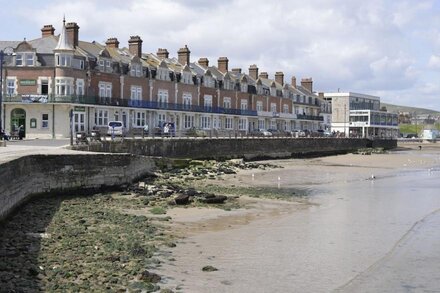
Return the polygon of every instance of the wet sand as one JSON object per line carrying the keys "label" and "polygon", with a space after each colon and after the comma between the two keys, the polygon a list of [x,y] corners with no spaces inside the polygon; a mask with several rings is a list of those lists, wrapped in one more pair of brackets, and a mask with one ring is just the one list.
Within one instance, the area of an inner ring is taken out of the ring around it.
{"label": "wet sand", "polygon": [[[440,174],[440,147],[435,144],[423,144],[422,150],[417,149],[419,144],[406,144],[404,150],[387,154],[359,155],[352,154],[322,158],[272,161],[271,163],[282,165],[284,169],[262,170],[246,170],[210,183],[226,186],[256,186],[286,189],[302,188],[307,192],[307,196],[288,201],[243,198],[248,208],[231,211],[199,209],[174,209],[169,212],[176,233],[184,237],[172,251],[175,261],[162,267],[160,272],[164,277],[166,286],[180,292],[327,292],[337,290],[344,292],[406,292],[408,288],[423,288],[435,291],[440,289],[436,274],[439,270],[437,263],[426,259],[440,257],[439,238],[434,228],[440,217],[437,212],[440,207],[440,197],[438,193]],[[418,231],[430,231],[430,234],[419,239],[412,237]],[[202,267],[211,265],[219,270],[212,272],[203,272]],[[419,263],[419,270],[406,267],[407,262]],[[427,248],[422,255],[418,255],[418,250]],[[401,249],[407,249],[412,252],[407,255]],[[406,255],[406,259],[398,256]]]}

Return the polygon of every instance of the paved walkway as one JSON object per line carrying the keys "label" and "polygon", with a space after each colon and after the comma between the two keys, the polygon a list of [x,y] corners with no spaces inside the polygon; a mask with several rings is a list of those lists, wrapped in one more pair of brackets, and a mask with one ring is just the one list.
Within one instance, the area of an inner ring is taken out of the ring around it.
{"label": "paved walkway", "polygon": [[37,139],[33,140],[13,141],[6,141],[6,147],[0,147],[0,164],[19,158],[25,156],[39,154],[76,154],[80,153],[84,154],[84,152],[75,151],[69,150],[66,147],[70,144],[70,140],[59,139],[55,140],[49,139],[45,140]]}

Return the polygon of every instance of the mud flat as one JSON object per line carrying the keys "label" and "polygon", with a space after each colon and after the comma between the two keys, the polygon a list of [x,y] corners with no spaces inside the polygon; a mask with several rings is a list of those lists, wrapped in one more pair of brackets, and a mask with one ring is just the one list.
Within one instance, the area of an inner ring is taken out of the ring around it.
{"label": "mud flat", "polygon": [[[395,267],[387,268],[387,257],[390,253],[401,255],[403,251],[397,251],[404,235],[414,235],[414,225],[440,208],[440,198],[438,194],[440,174],[440,148],[433,144],[424,146],[420,151],[417,145],[406,145],[398,151],[383,154],[361,155],[351,154],[311,159],[281,160],[269,162],[284,167],[270,170],[243,170],[236,174],[226,175],[219,179],[197,182],[197,187],[203,190],[221,190],[225,193],[253,195],[241,198],[248,201],[246,208],[230,211],[219,211],[212,213],[194,208],[190,209],[175,209],[171,211],[173,229],[180,232],[183,237],[173,250],[174,263],[165,264],[159,270],[166,285],[180,292],[328,292],[334,290],[349,292],[353,287],[368,292],[378,292],[368,286],[371,277],[377,278],[373,285],[382,284],[385,292],[399,292],[408,288],[423,288],[436,291],[440,290],[437,280],[425,277],[428,272],[434,277],[439,267],[433,262],[423,262],[424,256],[440,257],[440,251],[435,248],[439,237],[431,237],[429,244],[420,244],[417,239],[411,239],[414,259],[423,270],[421,275],[414,269],[407,268],[403,262],[394,262]],[[292,194],[289,200],[261,199],[259,191],[274,193],[278,190],[283,195]],[[384,271],[393,271],[393,282],[379,282]],[[417,259],[417,251],[419,247],[432,249]],[[404,276],[412,276],[409,280],[399,280],[399,271],[405,272]],[[424,227],[431,232],[434,227]],[[216,269],[207,272],[206,267]]]}

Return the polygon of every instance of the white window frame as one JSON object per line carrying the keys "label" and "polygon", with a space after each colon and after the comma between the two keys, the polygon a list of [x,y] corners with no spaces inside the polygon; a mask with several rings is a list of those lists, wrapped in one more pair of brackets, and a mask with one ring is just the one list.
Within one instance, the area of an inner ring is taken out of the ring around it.
{"label": "white window frame", "polygon": [[107,109],[97,108],[95,110],[95,125],[100,126],[107,126],[108,124],[109,111]]}
{"label": "white window frame", "polygon": [[35,54],[33,53],[26,53],[24,54],[25,56],[25,66],[34,66],[34,64]]}
{"label": "white window frame", "polygon": [[23,54],[17,53],[15,57],[15,66],[23,66],[24,62],[23,58]]}
{"label": "white window frame", "polygon": [[189,115],[185,114],[184,117],[184,127],[185,129],[189,129],[193,127],[194,127],[194,115]]}
{"label": "white window frame", "polygon": [[289,105],[285,104],[283,104],[283,113],[289,113]]}
{"label": "white window frame", "polygon": [[192,101],[192,94],[188,93],[183,93],[182,97],[183,101],[183,109],[187,109],[187,110],[191,109]]}
{"label": "white window frame", "polygon": [[[41,126],[42,129],[48,129],[49,127],[49,114],[47,113],[42,113],[41,118],[42,119]],[[47,117],[47,119],[45,119],[45,114]]]}
{"label": "white window frame", "polygon": [[70,77],[56,77],[55,82],[55,94],[58,96],[69,96],[73,94],[73,88],[74,90],[73,83],[74,79]]}
{"label": "white window frame", "polygon": [[131,100],[135,100],[139,101],[142,100],[142,87],[140,86],[133,86],[132,84],[131,89]]}
{"label": "white window frame", "polygon": [[210,95],[204,95],[204,106],[205,110],[210,111],[212,108],[212,96]]}
{"label": "white window frame", "polygon": [[143,127],[146,123],[146,113],[143,111],[135,111],[135,127]]}
{"label": "white window frame", "polygon": [[202,129],[211,129],[211,118],[210,116],[202,115],[200,118],[200,125]]}
{"label": "white window frame", "polygon": [[231,102],[231,98],[229,97],[224,97],[223,100],[223,107],[226,109],[230,109],[232,104]]}
{"label": "white window frame", "polygon": [[157,118],[158,126],[161,128],[166,121],[166,114],[164,113],[158,113]]}
{"label": "white window frame", "polygon": [[224,122],[225,123],[224,128],[227,129],[233,129],[233,118],[231,117],[225,117]]}
{"label": "white window frame", "polygon": [[[6,92],[7,96],[12,96],[16,95],[16,78],[7,78],[6,81],[6,88],[7,86]],[[1,88],[0,90],[2,90]]]}
{"label": "white window frame", "polygon": [[157,101],[159,105],[160,106],[168,104],[168,90],[159,90],[158,92]]}
{"label": "white window frame", "polygon": [[239,130],[247,130],[248,122],[247,123],[247,118],[239,118],[238,125]]}
{"label": "white window frame", "polygon": [[271,112],[276,113],[277,111],[276,103],[270,103],[270,106]]}
{"label": "white window frame", "polygon": [[244,99],[241,99],[240,104],[240,109],[243,110],[247,110],[248,108],[248,101]]}
{"label": "white window frame", "polygon": [[256,110],[259,111],[263,111],[263,102],[261,101],[257,101],[256,104]]}
{"label": "white window frame", "polygon": [[56,66],[59,67],[71,67],[72,57],[71,55],[57,53],[56,55],[55,53],[56,62]]}
{"label": "white window frame", "polygon": [[265,120],[263,119],[259,119],[258,122],[258,128],[261,129],[265,129]]}
{"label": "white window frame", "polygon": [[82,79],[77,79],[76,84],[77,85],[76,90],[76,95],[79,96],[84,96],[85,92],[84,94],[84,80]]}
{"label": "white window frame", "polygon": [[99,97],[102,98],[111,98],[112,96],[112,83],[110,82],[106,82],[100,81],[98,85],[99,89]]}

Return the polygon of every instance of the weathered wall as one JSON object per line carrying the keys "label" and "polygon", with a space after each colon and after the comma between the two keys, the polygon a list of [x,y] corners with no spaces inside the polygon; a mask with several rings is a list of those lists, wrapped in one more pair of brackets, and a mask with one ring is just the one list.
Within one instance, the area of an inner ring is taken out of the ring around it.
{"label": "weathered wall", "polygon": [[150,156],[158,156],[180,158],[206,159],[211,158],[217,159],[238,158],[281,158],[294,157],[308,155],[319,155],[343,153],[355,150],[360,148],[371,147],[373,143],[375,147],[384,147],[388,149],[398,146],[395,140],[379,140],[371,141],[367,139],[339,138],[273,138],[267,139],[263,138],[217,139],[166,139],[127,139],[123,141],[106,141],[88,146],[80,146],[79,149],[101,152],[123,153],[127,153]]}
{"label": "weathered wall", "polygon": [[154,168],[154,164],[153,160],[145,157],[125,154],[80,154],[78,155],[33,155],[20,158],[0,165],[0,220],[4,219],[12,210],[29,197],[33,195],[50,192],[52,193],[73,191],[80,189],[98,189],[116,186],[131,182],[136,179],[147,174]]}

